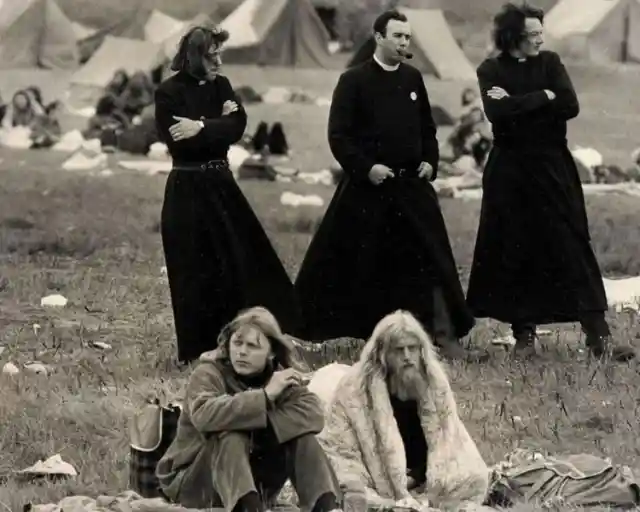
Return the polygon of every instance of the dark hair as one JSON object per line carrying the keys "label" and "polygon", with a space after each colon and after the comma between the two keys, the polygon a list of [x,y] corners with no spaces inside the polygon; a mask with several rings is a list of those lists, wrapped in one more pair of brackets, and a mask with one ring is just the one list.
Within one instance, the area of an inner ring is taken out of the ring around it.
{"label": "dark hair", "polygon": [[544,10],[526,4],[518,5],[510,2],[503,5],[499,12],[495,16],[493,22],[494,26],[492,35],[495,48],[501,52],[508,52],[518,47],[525,38],[525,22],[527,18],[537,18],[542,24],[544,21]]}
{"label": "dark hair", "polygon": [[229,37],[229,33],[225,30],[217,28],[213,29],[202,26],[196,26],[187,32],[181,39],[177,53],[172,62],[171,67],[172,71],[183,71],[198,77],[205,76],[204,59],[212,46],[218,46],[227,41]]}
{"label": "dark hair", "polygon": [[475,97],[477,95],[475,89],[470,87],[465,87],[461,94],[461,102],[464,107],[470,103],[471,102],[467,101],[467,96],[472,93]]}
{"label": "dark hair", "polygon": [[26,91],[31,93],[36,102],[40,104],[41,105],[43,105],[43,100],[42,93],[40,88],[36,86],[30,86],[25,89]]}
{"label": "dark hair", "polygon": [[402,13],[397,10],[394,9],[385,11],[381,14],[374,20],[373,27],[374,34],[378,33],[384,36],[386,35],[386,31],[389,21],[394,20],[403,22],[407,22],[408,18]]}
{"label": "dark hair", "polygon": [[130,78],[128,72],[123,68],[119,68],[121,69],[116,70],[113,75],[110,81],[110,85],[115,85],[117,80],[121,78],[121,82],[119,85],[123,87],[126,86]]}
{"label": "dark hair", "polygon": [[108,94],[103,96],[98,100],[96,108],[96,115],[103,116],[111,115],[116,108],[116,99],[112,94]]}
{"label": "dark hair", "polygon": [[55,110],[62,106],[61,102],[57,100],[54,100],[44,107],[44,108],[46,114],[50,114]]}

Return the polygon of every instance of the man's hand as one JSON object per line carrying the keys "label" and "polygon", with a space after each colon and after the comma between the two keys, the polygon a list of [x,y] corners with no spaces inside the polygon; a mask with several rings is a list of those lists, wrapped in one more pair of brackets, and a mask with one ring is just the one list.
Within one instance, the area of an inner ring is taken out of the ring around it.
{"label": "man's hand", "polygon": [[423,161],[418,168],[419,174],[418,173],[419,178],[427,178],[429,181],[432,177],[433,175],[433,168],[431,164]]}
{"label": "man's hand", "polygon": [[424,503],[420,504],[414,497],[409,496],[400,500],[396,501],[396,507],[409,508],[419,512],[425,508],[429,506]]}
{"label": "man's hand", "polygon": [[549,100],[553,100],[556,98],[556,94],[553,91],[546,89],[544,91],[547,95],[549,99]]}
{"label": "man's hand", "polygon": [[229,100],[227,100],[223,105],[222,112],[222,116],[228,115],[238,110],[238,105],[235,101]]}
{"label": "man's hand", "polygon": [[177,141],[194,137],[201,131],[202,127],[201,122],[178,116],[172,116],[178,122],[170,127],[169,130],[170,134],[174,141]]}
{"label": "man's hand", "polygon": [[500,87],[494,86],[487,92],[487,96],[488,96],[492,99],[499,100],[509,96],[508,92],[502,88]]}
{"label": "man's hand", "polygon": [[284,390],[293,385],[301,385],[304,381],[304,377],[298,372],[290,368],[283,370],[274,372],[274,373],[269,382],[265,388],[265,392],[270,401],[274,401],[281,395]]}
{"label": "man's hand", "polygon": [[382,184],[385,179],[389,178],[393,178],[394,174],[390,168],[384,165],[380,164],[375,164],[370,170],[368,175],[370,180],[374,185],[378,185]]}

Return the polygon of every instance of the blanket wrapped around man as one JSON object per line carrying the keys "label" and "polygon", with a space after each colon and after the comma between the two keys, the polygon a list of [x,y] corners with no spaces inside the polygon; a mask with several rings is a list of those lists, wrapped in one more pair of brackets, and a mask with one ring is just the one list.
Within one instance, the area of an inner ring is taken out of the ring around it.
{"label": "blanket wrapped around man", "polygon": [[[319,435],[320,442],[331,460],[340,482],[359,481],[365,488],[369,503],[383,503],[404,498],[407,488],[407,464],[404,446],[393,412],[386,382],[376,369],[370,367],[365,352],[375,348],[367,344],[359,361],[347,370],[337,386],[328,410],[325,428]],[[483,504],[488,491],[490,471],[458,414],[457,406],[443,365],[436,356],[430,353],[434,348],[429,345],[427,357],[428,391],[420,402],[419,407],[422,426],[428,448],[425,502],[434,507],[450,504]]]}

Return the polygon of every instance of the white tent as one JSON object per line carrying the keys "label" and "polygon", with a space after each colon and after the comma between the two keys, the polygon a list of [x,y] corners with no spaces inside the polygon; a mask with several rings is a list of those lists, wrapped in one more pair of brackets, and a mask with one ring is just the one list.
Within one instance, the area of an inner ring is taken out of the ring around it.
{"label": "white tent", "polygon": [[183,30],[186,24],[185,22],[176,19],[157,10],[153,10],[150,15],[144,27],[145,40],[155,43],[160,43],[165,40],[170,36],[175,33]]}
{"label": "white tent", "polygon": [[40,67],[54,69],[72,69],[78,66],[78,52],[72,23],[59,6],[55,0],[13,0],[8,3],[4,3],[0,9],[0,68],[31,68]]}
{"label": "white tent", "polygon": [[595,62],[616,62],[629,61],[640,62],[640,0],[559,0],[545,18],[546,46],[567,58]]}
{"label": "white tent", "polygon": [[[455,39],[441,9],[412,9],[402,7],[398,9],[406,15],[411,26],[413,35],[411,46],[414,57],[409,63],[418,69],[424,74],[433,75],[443,80],[476,81],[476,73],[474,68]],[[349,62],[348,67],[354,65],[371,58],[375,48],[375,43],[372,37],[363,43]]]}
{"label": "white tent", "polygon": [[425,64],[429,63],[434,69],[436,76],[442,79],[476,81],[476,74],[475,70],[454,37],[442,10],[436,9],[415,9],[401,8],[400,10],[406,15],[412,27],[413,45],[417,55],[413,57],[417,64],[421,58]]}
{"label": "white tent", "polygon": [[118,69],[124,69],[127,73],[132,74],[138,71],[150,72],[164,63],[164,56],[161,46],[147,41],[107,36],[100,47],[84,65],[73,74],[70,81],[70,94],[72,102],[94,105],[104,89]]}
{"label": "white tent", "polygon": [[80,23],[72,21],[72,25],[75,36],[78,41],[80,41],[92,36],[98,32],[98,29],[86,26]]}
{"label": "white tent", "polygon": [[166,59],[171,60],[175,56],[181,39],[189,30],[195,26],[211,26],[213,23],[210,17],[204,14],[200,14],[188,21],[182,22],[182,26],[177,30],[169,34],[168,37],[164,38],[161,42]]}
{"label": "white tent", "polygon": [[331,59],[329,48],[330,36],[321,19],[315,10],[310,0],[244,0],[219,26],[229,32],[230,37],[225,46],[225,61],[229,64],[255,64],[267,66],[274,66],[308,68],[330,67]]}

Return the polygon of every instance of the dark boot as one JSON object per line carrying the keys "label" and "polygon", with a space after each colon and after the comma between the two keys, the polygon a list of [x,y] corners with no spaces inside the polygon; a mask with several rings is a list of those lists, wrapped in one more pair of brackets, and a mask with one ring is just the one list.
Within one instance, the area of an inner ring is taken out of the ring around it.
{"label": "dark boot", "polygon": [[625,346],[614,346],[612,335],[604,336],[591,336],[587,335],[586,343],[591,355],[597,359],[607,359],[616,362],[628,362],[636,358],[635,350],[631,347]]}
{"label": "dark boot", "polygon": [[441,355],[445,358],[452,361],[457,360],[471,362],[485,362],[489,360],[490,354],[485,350],[474,350],[463,347],[456,335],[455,331],[445,296],[441,287],[435,287],[433,291],[433,309],[434,315],[432,320],[430,332],[435,344],[438,348]]}
{"label": "dark boot", "polygon": [[616,362],[627,362],[636,358],[635,350],[631,347],[619,346],[614,345],[613,337],[611,336],[610,329],[603,312],[593,312],[585,315],[581,322],[582,329],[586,336],[586,345],[592,356],[598,359],[607,359]]}
{"label": "dark boot", "polygon": [[533,358],[539,355],[536,347],[537,343],[536,325],[523,323],[524,324],[512,324],[512,332],[516,342],[514,347],[511,353],[514,358],[525,359]]}

